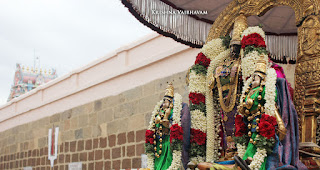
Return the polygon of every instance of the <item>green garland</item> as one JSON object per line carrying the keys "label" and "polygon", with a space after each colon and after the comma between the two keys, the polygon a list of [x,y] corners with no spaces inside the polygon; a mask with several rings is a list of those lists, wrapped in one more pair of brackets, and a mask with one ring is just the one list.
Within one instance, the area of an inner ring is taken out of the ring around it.
{"label": "green garland", "polygon": [[228,34],[228,36],[222,36],[219,38],[223,40],[223,46],[227,49],[228,49],[230,45],[231,38]]}
{"label": "green garland", "polygon": [[247,146],[248,144],[248,142],[250,138],[246,133],[245,135],[244,135],[240,137],[235,137],[237,136],[233,137],[235,143],[238,143],[242,145]]}
{"label": "green garland", "polygon": [[172,142],[170,146],[172,146],[170,148],[173,153],[173,150],[181,151],[182,150],[182,146],[183,142],[181,140],[173,139],[172,138]]}
{"label": "green garland", "polygon": [[149,143],[145,143],[145,149],[146,153],[151,154],[155,153],[154,152],[154,146]]}
{"label": "green garland", "polygon": [[199,156],[201,157],[205,157],[206,155],[205,156],[206,152],[206,144],[202,145],[198,145],[197,143],[191,143],[191,147],[189,151],[189,156],[190,158]]}
{"label": "green garland", "polygon": [[190,103],[190,111],[197,110],[199,110],[204,113],[205,117],[206,115],[206,105],[204,103],[200,102],[199,104],[194,104]]}
{"label": "green garland", "polygon": [[205,77],[207,73],[207,68],[202,65],[196,64],[192,66],[191,70],[193,70],[197,73],[195,74],[203,74]]}
{"label": "green garland", "polygon": [[267,48],[261,47],[256,47],[252,45],[248,46],[246,46],[244,51],[244,55],[248,54],[249,52],[256,51],[259,53],[257,54],[264,54],[268,55],[270,53],[265,49]]}
{"label": "green garland", "polygon": [[267,139],[267,138],[260,135],[259,136],[255,138],[256,143],[257,141],[256,146],[257,148],[266,149],[268,155],[272,153],[273,152],[273,148],[275,143],[275,139],[273,138]]}

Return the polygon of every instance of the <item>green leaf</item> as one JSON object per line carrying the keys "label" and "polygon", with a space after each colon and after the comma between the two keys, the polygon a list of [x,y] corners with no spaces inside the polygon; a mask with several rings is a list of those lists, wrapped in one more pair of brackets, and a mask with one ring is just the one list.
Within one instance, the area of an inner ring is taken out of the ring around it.
{"label": "green leaf", "polygon": [[206,117],[206,105],[204,103],[200,102],[199,104],[192,104],[191,102],[190,107],[190,111],[197,110],[199,110],[205,114]]}
{"label": "green leaf", "polygon": [[198,74],[202,74],[202,75],[206,76],[207,72],[207,68],[206,68],[202,65],[196,64],[192,66],[191,70],[195,71],[197,75]]}
{"label": "green leaf", "polygon": [[228,34],[228,36],[223,36],[219,37],[223,40],[223,46],[227,49],[228,49],[230,45],[231,38]]}

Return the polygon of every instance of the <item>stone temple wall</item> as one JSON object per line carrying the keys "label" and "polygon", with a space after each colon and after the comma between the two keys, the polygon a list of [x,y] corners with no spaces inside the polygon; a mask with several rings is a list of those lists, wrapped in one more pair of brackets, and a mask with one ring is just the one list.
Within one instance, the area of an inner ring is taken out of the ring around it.
{"label": "stone temple wall", "polygon": [[141,168],[141,156],[144,152],[144,139],[145,131],[150,120],[151,113],[156,103],[163,98],[168,83],[173,82],[176,92],[182,95],[184,102],[188,102],[188,95],[185,81],[186,71],[164,78],[158,79],[146,84],[124,92],[118,95],[108,97],[76,107],[54,115],[9,129],[0,133],[0,169],[23,169],[23,167],[31,167],[37,170],[50,169],[50,162],[48,159],[48,129],[57,126],[59,127],[58,156],[54,163],[54,169],[58,169],[63,170],[68,169],[68,164],[72,162],[82,162],[83,169],[93,170],[94,169],[116,169]]}

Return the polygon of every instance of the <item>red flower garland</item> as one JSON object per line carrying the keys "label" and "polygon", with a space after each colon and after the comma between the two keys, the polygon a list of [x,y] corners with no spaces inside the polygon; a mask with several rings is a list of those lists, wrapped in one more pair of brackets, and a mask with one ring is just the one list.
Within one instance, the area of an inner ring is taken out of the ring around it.
{"label": "red flower garland", "polygon": [[197,143],[199,145],[204,145],[206,142],[206,133],[202,132],[201,130],[195,129],[191,129],[191,138],[190,142],[193,143]]}
{"label": "red flower garland", "polygon": [[273,138],[275,138],[275,125],[277,125],[276,118],[272,116],[266,115],[268,114],[264,114],[261,116],[260,123],[257,125],[259,126],[260,134],[268,139]]}
{"label": "red flower garland", "polygon": [[190,93],[189,96],[189,100],[194,104],[200,104],[200,102],[204,103],[205,105],[205,96],[203,94],[199,93]]}
{"label": "red flower garland", "polygon": [[243,121],[243,117],[241,115],[237,115],[235,119],[235,129],[236,127],[235,135],[236,137],[240,137],[244,135],[244,133],[245,135],[247,131],[247,127],[246,125]]}
{"label": "red flower garland", "polygon": [[243,37],[241,41],[242,47],[243,48],[245,48],[247,46],[252,45],[256,47],[266,47],[265,42],[262,36],[257,33],[253,33]]}
{"label": "red flower garland", "polygon": [[271,125],[276,126],[277,125],[276,118],[273,116],[268,115],[266,114],[262,114],[260,121],[260,122],[264,122],[265,121],[270,123]]}
{"label": "red flower garland", "polygon": [[177,124],[173,124],[170,128],[170,143],[172,143],[172,140],[174,139],[181,140],[182,142],[183,138],[183,131],[182,127],[181,127]]}
{"label": "red flower garland", "polygon": [[196,61],[195,59],[195,64],[199,64],[202,65],[207,68],[210,64],[211,60],[204,55],[204,54],[200,52],[197,56]]}
{"label": "red flower garland", "polygon": [[154,140],[153,136],[154,132],[150,130],[146,130],[145,137],[145,143],[147,143],[154,144]]}

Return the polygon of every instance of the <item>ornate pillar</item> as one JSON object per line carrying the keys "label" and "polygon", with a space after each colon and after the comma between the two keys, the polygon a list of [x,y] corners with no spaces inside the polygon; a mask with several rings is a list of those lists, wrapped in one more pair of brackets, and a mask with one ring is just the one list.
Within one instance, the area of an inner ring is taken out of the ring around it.
{"label": "ornate pillar", "polygon": [[317,132],[319,129],[317,129],[317,118],[320,114],[320,28],[319,15],[308,15],[298,29],[298,39],[299,37],[298,46],[298,56],[296,69],[295,76],[295,93],[294,98],[296,109],[300,119],[299,121],[300,125],[300,142],[313,142],[318,144],[317,140]]}

